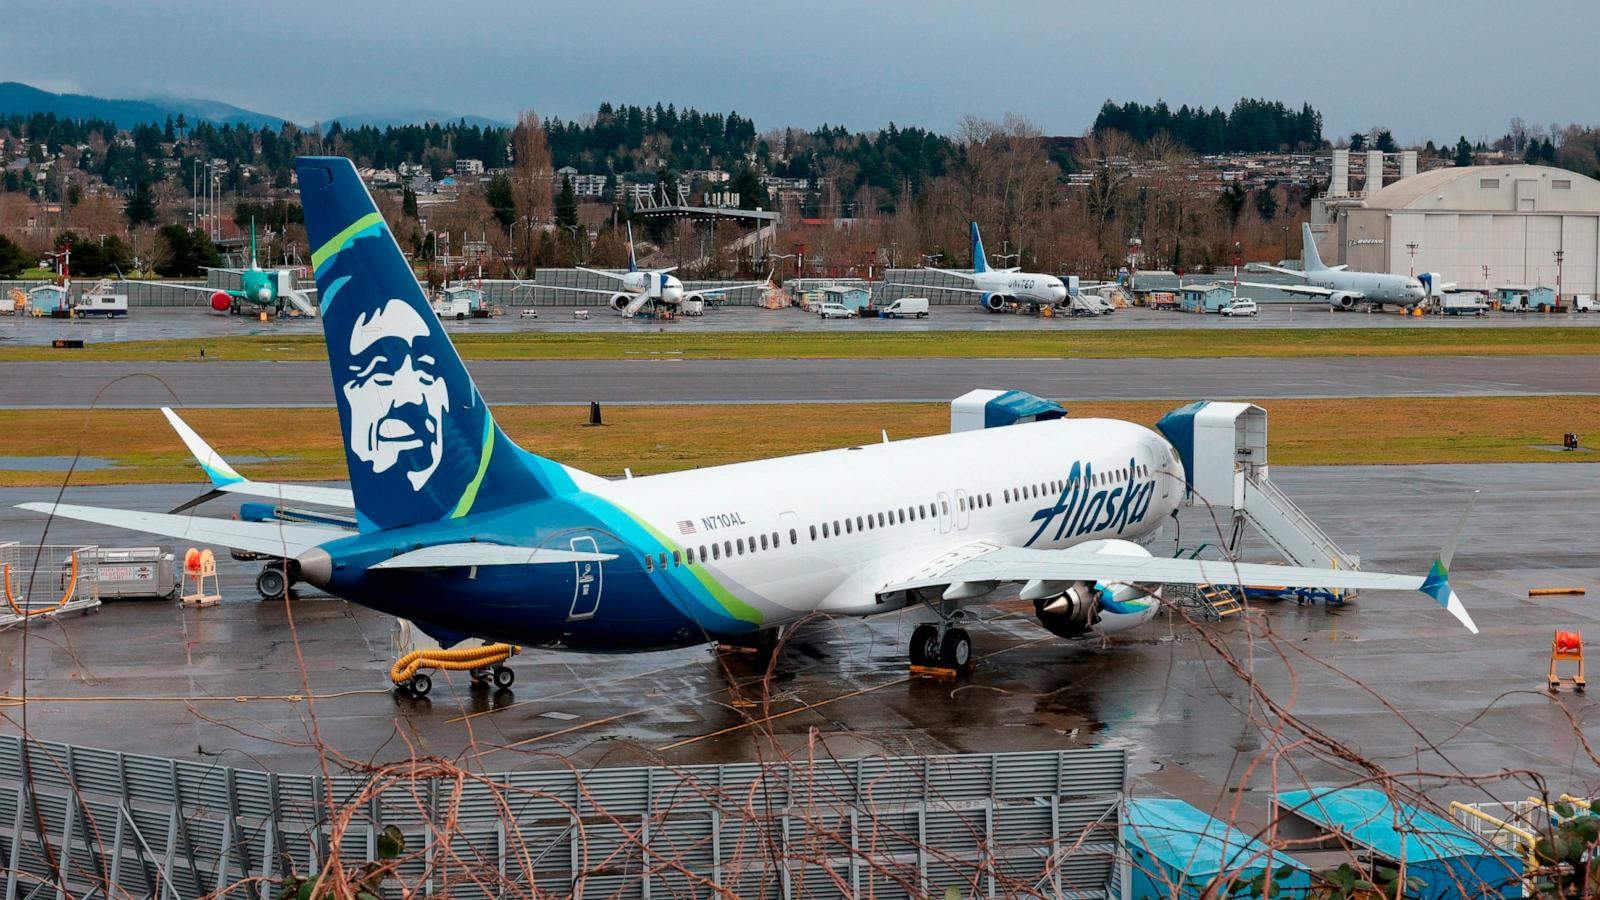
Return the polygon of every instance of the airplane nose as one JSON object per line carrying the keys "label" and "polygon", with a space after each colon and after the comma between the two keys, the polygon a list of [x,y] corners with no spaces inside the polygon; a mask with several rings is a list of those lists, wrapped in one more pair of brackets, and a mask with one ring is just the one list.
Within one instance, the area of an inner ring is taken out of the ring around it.
{"label": "airplane nose", "polygon": [[662,299],[668,302],[677,302],[681,301],[683,293],[681,285],[668,285],[663,287],[662,292]]}
{"label": "airplane nose", "polygon": [[271,293],[270,289],[266,287],[261,287],[257,293],[257,299],[262,303],[268,303],[271,299]]}
{"label": "airplane nose", "polygon": [[1050,291],[1050,295],[1053,301],[1058,302],[1064,301],[1067,296],[1067,290],[1064,285],[1058,284],[1051,287]]}

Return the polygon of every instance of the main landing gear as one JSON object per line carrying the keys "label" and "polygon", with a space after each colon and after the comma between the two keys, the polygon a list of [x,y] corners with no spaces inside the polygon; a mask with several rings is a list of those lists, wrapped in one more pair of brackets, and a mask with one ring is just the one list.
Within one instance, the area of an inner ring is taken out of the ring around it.
{"label": "main landing gear", "polygon": [[281,561],[274,561],[263,568],[255,580],[255,586],[262,600],[283,600],[287,594],[290,586]]}
{"label": "main landing gear", "polygon": [[910,662],[915,666],[963,670],[970,664],[972,656],[972,642],[966,630],[959,627],[950,627],[944,622],[919,624],[912,633],[909,650]]}

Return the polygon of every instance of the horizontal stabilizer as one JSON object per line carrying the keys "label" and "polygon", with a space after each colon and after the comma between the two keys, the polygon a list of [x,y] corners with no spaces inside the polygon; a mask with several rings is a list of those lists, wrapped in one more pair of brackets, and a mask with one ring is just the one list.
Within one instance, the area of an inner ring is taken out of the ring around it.
{"label": "horizontal stabilizer", "polygon": [[580,562],[605,562],[618,558],[612,554],[514,546],[473,542],[465,542],[430,546],[406,553],[373,565],[369,569],[424,569],[457,567],[562,564]]}
{"label": "horizontal stabilizer", "polygon": [[295,557],[307,550],[327,542],[351,536],[349,532],[339,528],[271,522],[253,522],[71,505],[57,505],[45,502],[19,503],[18,508],[53,516],[165,536],[189,542],[219,546],[277,557]]}

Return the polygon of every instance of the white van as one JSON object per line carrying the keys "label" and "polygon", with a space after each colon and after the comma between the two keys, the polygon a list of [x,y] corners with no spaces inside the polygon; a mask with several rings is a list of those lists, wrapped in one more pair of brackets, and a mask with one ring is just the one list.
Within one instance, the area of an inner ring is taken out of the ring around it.
{"label": "white van", "polygon": [[1600,303],[1598,303],[1593,295],[1587,294],[1575,294],[1572,299],[1572,308],[1574,312],[1583,313],[1600,310]]}
{"label": "white van", "polygon": [[1240,297],[1233,299],[1218,311],[1220,315],[1229,317],[1242,316],[1256,316],[1258,312],[1257,304],[1253,299]]}
{"label": "white van", "polygon": [[898,299],[882,310],[882,316],[888,318],[897,318],[910,316],[918,318],[926,318],[929,313],[929,299],[922,297],[907,297]]}

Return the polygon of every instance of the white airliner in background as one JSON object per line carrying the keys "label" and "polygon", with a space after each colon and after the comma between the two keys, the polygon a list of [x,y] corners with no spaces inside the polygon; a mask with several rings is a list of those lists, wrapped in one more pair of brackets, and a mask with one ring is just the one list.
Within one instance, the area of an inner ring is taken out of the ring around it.
{"label": "white airliner in background", "polygon": [[718,287],[708,292],[686,290],[681,280],[670,273],[676,270],[676,266],[660,269],[640,270],[637,265],[630,223],[627,227],[629,250],[629,265],[627,273],[619,273],[577,266],[578,270],[618,281],[622,287],[617,291],[539,284],[530,281],[519,284],[519,288],[563,291],[607,296],[609,308],[627,317],[632,317],[648,304],[676,307],[686,301],[704,301],[706,293],[720,294],[735,290],[758,287],[766,289],[776,288],[772,274],[763,282]]}
{"label": "white airliner in background", "polygon": [[1377,308],[1386,304],[1409,308],[1425,301],[1430,295],[1453,289],[1454,283],[1440,283],[1437,275],[1430,272],[1418,277],[1391,274],[1348,271],[1345,266],[1328,267],[1323,264],[1308,223],[1303,223],[1302,271],[1254,263],[1246,268],[1256,271],[1269,271],[1304,279],[1306,284],[1275,284],[1239,282],[1243,286],[1268,288],[1285,292],[1326,298],[1332,308],[1350,311],[1363,303]]}
{"label": "white airliner in background", "polygon": [[988,265],[978,226],[975,221],[970,223],[973,259],[973,272],[927,267],[933,271],[938,271],[968,281],[972,287],[920,286],[924,289],[978,294],[986,309],[996,312],[1004,310],[1011,302],[1035,307],[1056,306],[1066,301],[1069,291],[1059,277],[1047,274],[1023,272],[1016,268],[992,269]]}
{"label": "white airliner in background", "polygon": [[357,529],[291,521],[249,521],[44,503],[22,504],[28,510],[283,558],[293,577],[357,603],[408,620],[446,645],[474,638],[561,649],[620,652],[759,638],[813,615],[865,616],[922,606],[938,619],[913,630],[911,661],[962,667],[973,653],[963,610],[1017,584],[1045,629],[1067,638],[1124,631],[1154,617],[1163,584],[1214,584],[1423,591],[1475,632],[1476,627],[1446,578],[1455,536],[1426,576],[1154,557],[1146,547],[1184,497],[1186,473],[1176,447],[1155,431],[1127,421],[1065,417],[614,481],[595,477],[523,450],[499,429],[349,160],[329,156],[296,161],[324,306],[322,313],[351,482],[350,491],[307,491],[245,480],[180,427],[225,493],[351,504]]}

